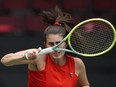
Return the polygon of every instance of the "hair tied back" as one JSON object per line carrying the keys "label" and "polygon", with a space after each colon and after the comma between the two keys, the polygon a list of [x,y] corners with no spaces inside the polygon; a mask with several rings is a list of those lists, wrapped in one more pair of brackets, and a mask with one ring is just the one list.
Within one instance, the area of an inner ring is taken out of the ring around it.
{"label": "hair tied back", "polygon": [[54,25],[60,25],[58,26],[62,25],[58,22],[54,22]]}

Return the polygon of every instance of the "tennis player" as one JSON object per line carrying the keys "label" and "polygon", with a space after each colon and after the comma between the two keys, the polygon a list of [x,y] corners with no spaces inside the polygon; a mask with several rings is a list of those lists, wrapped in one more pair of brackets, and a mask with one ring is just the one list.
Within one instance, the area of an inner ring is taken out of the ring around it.
{"label": "tennis player", "polygon": [[[87,77],[86,72],[85,66],[83,62],[80,58],[75,57],[68,54],[63,51],[55,51],[51,53],[36,56],[36,51],[40,52],[41,50],[41,48],[35,49],[37,48],[32,48],[34,49],[29,49],[21,51],[14,53],[10,53],[5,55],[1,60],[2,63],[6,66],[10,66],[24,64],[28,64],[28,87],[90,87]],[[71,18],[70,14],[62,12],[60,8],[56,7],[55,9],[48,11],[43,11],[41,15],[43,17],[43,21],[50,24],[45,30],[44,34],[45,36],[45,46],[46,48],[54,46],[60,42],[67,34],[74,25]],[[62,48],[66,48],[68,47],[66,42],[65,42],[58,47]]]}

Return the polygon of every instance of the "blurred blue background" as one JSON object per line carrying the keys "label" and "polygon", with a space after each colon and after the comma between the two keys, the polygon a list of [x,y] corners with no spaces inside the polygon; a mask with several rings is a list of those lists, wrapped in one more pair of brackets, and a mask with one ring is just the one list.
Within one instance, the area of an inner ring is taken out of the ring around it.
{"label": "blurred blue background", "polygon": [[[95,17],[99,17],[107,19],[109,21],[116,27],[116,0],[0,0],[0,59],[6,54],[11,52],[15,52],[21,50],[32,48],[44,47],[43,44],[43,32],[45,28],[48,25],[43,24],[40,20],[40,16],[38,14],[43,10],[48,10],[54,8],[57,4],[63,11],[71,13],[72,15],[75,23],[79,23],[79,22],[89,18]],[[101,56],[99,56],[94,58],[90,58],[80,57],[84,62],[86,66],[88,78],[90,83],[91,87],[115,87],[116,79],[116,47],[114,47],[111,51]],[[10,67],[7,67],[3,66],[0,62],[0,87],[27,87],[27,65],[14,66]]]}

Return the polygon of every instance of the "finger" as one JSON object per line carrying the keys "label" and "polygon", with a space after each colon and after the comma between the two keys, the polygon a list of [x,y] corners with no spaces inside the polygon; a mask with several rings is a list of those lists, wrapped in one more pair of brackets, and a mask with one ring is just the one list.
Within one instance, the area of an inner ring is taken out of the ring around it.
{"label": "finger", "polygon": [[43,49],[40,47],[37,49],[41,51]]}
{"label": "finger", "polygon": [[25,54],[25,58],[28,60],[37,58],[36,57],[36,52],[35,54],[36,51],[29,50],[31,51],[27,51]]}

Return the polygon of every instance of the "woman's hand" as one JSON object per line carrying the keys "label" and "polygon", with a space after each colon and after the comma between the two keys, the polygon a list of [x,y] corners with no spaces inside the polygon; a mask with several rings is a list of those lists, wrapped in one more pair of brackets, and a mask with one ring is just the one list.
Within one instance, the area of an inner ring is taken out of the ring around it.
{"label": "woman's hand", "polygon": [[34,49],[27,50],[27,51],[24,55],[24,56],[27,60],[31,60],[36,59],[37,55],[35,55],[41,51],[41,47],[40,47],[36,50],[32,50]]}

